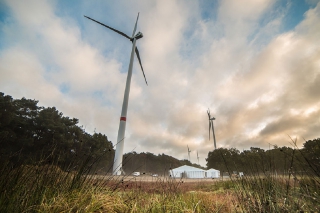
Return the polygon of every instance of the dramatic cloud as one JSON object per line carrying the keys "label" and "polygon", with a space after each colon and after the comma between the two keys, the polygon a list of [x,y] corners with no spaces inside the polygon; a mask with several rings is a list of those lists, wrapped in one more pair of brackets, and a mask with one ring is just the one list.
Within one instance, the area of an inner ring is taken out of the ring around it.
{"label": "dramatic cloud", "polygon": [[301,19],[287,27],[288,14],[295,9],[291,1],[255,0],[238,1],[234,0],[218,1],[214,3],[207,1],[198,2],[190,1],[139,1],[134,4],[122,1],[113,4],[103,1],[91,2],[79,1],[75,6],[63,1],[28,1],[8,0],[5,4],[8,12],[0,16],[0,32],[3,39],[0,43],[0,91],[18,98],[24,97],[39,100],[41,105],[56,107],[68,116],[80,118],[80,124],[90,132],[96,131],[106,134],[111,141],[116,141],[125,82],[131,48],[130,41],[82,17],[87,15],[99,20],[131,35],[136,14],[140,12],[138,28],[145,36],[137,42],[149,86],[145,85],[139,65],[135,62],[131,86],[125,144],[125,152],[135,151],[140,152],[165,153],[181,159],[187,158],[187,144],[192,151],[191,160],[196,163],[196,151],[199,151],[200,163],[204,166],[207,153],[213,149],[213,141],[208,139],[208,118],[206,112],[209,107],[215,119],[214,123],[218,147],[234,147],[240,150],[255,147],[267,148],[271,144],[290,146],[290,136],[297,139],[300,147],[305,140],[319,138],[320,120],[320,89],[320,3],[316,1],[307,1],[303,3],[307,9]]}

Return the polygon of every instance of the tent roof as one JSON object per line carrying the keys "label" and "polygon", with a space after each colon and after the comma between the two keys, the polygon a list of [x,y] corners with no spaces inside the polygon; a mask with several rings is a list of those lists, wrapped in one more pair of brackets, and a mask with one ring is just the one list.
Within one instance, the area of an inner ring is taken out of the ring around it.
{"label": "tent roof", "polygon": [[185,165],[177,168],[175,168],[171,170],[178,171],[205,171],[205,170],[190,166]]}
{"label": "tent roof", "polygon": [[208,171],[220,171],[212,168],[210,169],[206,170]]}

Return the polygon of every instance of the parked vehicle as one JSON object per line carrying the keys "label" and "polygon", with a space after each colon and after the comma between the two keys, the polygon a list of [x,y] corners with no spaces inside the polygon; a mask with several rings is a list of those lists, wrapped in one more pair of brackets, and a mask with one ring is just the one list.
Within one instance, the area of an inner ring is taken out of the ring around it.
{"label": "parked vehicle", "polygon": [[132,175],[135,176],[140,176],[140,172],[133,172]]}

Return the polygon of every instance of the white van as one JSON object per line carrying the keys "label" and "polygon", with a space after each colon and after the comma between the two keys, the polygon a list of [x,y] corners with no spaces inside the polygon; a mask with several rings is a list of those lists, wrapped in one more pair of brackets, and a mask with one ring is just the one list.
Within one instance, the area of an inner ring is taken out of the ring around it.
{"label": "white van", "polygon": [[135,176],[140,176],[140,172],[133,172],[132,175]]}

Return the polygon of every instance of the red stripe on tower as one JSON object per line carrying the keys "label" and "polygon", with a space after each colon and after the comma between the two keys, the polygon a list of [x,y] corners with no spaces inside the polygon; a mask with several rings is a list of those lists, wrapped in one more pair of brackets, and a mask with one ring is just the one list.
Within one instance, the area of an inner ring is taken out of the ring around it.
{"label": "red stripe on tower", "polygon": [[121,120],[126,121],[126,117],[120,117],[120,122]]}

